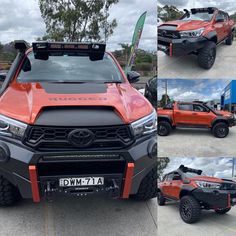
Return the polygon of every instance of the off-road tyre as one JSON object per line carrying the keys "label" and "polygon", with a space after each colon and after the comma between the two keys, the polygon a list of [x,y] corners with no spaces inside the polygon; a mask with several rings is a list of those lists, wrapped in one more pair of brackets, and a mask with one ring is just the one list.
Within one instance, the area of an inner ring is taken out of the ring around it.
{"label": "off-road tyre", "polygon": [[0,206],[5,206],[3,207],[10,206],[11,206],[18,202],[21,198],[20,194],[17,188],[13,185],[6,179],[2,176],[0,176]]}
{"label": "off-road tyre", "polygon": [[132,195],[132,198],[136,200],[143,201],[150,200],[148,199],[156,198],[158,193],[157,180],[157,167],[155,167],[145,176],[141,183],[139,187],[138,193],[134,195]]}
{"label": "off-road tyre", "polygon": [[205,46],[198,51],[198,62],[199,66],[205,69],[210,69],[214,64],[216,56],[216,44],[214,42],[210,41],[209,41],[207,42],[206,42]]}
{"label": "off-road tyre", "polygon": [[216,213],[221,215],[225,214],[231,210],[231,207],[223,209],[216,209],[215,211]]}
{"label": "off-road tyre", "polygon": [[225,42],[227,46],[228,45],[232,45],[234,40],[234,33],[235,32],[231,31],[228,37]]}
{"label": "off-road tyre", "polygon": [[225,138],[229,133],[229,128],[228,124],[227,124],[223,122],[218,122],[220,123],[216,123],[212,128],[212,132],[215,137],[220,138]]}
{"label": "off-road tyre", "polygon": [[158,135],[161,136],[167,136],[169,135],[172,128],[171,124],[167,121],[159,121],[158,124]]}
{"label": "off-road tyre", "polygon": [[165,205],[166,201],[165,197],[162,195],[161,191],[158,191],[157,200],[159,206],[161,206]]}
{"label": "off-road tyre", "polygon": [[179,209],[180,215],[182,219],[184,222],[189,224],[197,222],[200,218],[201,214],[201,207],[197,200],[194,197],[190,196],[185,196],[181,198],[180,203]]}

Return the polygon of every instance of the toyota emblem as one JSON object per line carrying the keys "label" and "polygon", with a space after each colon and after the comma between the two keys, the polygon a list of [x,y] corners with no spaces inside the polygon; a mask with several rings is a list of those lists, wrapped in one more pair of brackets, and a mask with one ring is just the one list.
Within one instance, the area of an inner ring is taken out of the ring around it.
{"label": "toyota emblem", "polygon": [[161,32],[161,34],[163,37],[166,36],[167,32],[167,30],[166,32],[165,30]]}
{"label": "toyota emblem", "polygon": [[80,147],[86,147],[90,146],[93,142],[95,137],[94,133],[87,129],[76,129],[69,133],[68,138],[69,142],[75,146]]}

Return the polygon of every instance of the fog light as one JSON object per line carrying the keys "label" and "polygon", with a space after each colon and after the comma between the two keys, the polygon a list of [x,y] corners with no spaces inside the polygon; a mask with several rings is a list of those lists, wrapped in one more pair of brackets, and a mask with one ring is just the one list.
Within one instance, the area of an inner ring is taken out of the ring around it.
{"label": "fog light", "polygon": [[153,140],[149,143],[148,148],[148,156],[153,159],[157,158],[157,142]]}
{"label": "fog light", "polygon": [[9,160],[10,156],[10,151],[7,145],[3,143],[0,143],[0,162],[7,162]]}

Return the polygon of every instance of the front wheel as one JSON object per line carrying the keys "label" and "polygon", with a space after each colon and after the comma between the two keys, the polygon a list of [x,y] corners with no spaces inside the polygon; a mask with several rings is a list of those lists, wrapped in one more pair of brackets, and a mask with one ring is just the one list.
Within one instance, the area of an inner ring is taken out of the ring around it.
{"label": "front wheel", "polygon": [[162,195],[161,191],[158,191],[157,199],[158,201],[158,205],[161,206],[165,205],[166,201],[165,197]]}
{"label": "front wheel", "polygon": [[212,132],[215,137],[220,138],[224,138],[228,135],[229,131],[229,127],[228,124],[221,122],[216,124],[215,124],[212,129]]}
{"label": "front wheel", "polygon": [[221,214],[221,215],[225,214],[231,210],[230,206],[229,208],[220,209],[216,209],[215,211],[217,214]]}
{"label": "front wheel", "polygon": [[154,198],[156,198],[158,194],[157,181],[157,166],[150,171],[142,181],[139,187],[138,193],[132,196],[135,200],[145,201]]}
{"label": "front wheel", "polygon": [[214,64],[216,56],[216,44],[214,42],[210,41],[208,41],[205,46],[198,51],[198,62],[199,66],[205,69],[210,69]]}
{"label": "front wheel", "polygon": [[0,206],[9,206],[13,205],[20,200],[21,197],[19,192],[17,188],[13,185],[6,179],[2,176],[0,176]]}
{"label": "front wheel", "polygon": [[231,31],[227,39],[226,40],[226,45],[232,45],[233,44],[234,36],[234,32]]}
{"label": "front wheel", "polygon": [[159,121],[158,124],[158,135],[162,136],[166,136],[169,135],[169,134],[171,130],[171,126],[169,122],[165,121]]}
{"label": "front wheel", "polygon": [[201,209],[200,205],[196,199],[194,197],[190,196],[184,196],[180,201],[180,205],[179,209],[180,215],[182,219],[185,223],[189,223],[189,224],[197,222],[200,218],[201,214]]}

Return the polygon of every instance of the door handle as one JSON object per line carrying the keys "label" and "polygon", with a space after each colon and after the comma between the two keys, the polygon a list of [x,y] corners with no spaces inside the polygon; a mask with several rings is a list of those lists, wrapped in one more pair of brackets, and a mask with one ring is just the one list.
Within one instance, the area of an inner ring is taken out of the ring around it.
{"label": "door handle", "polygon": [[199,115],[196,113],[192,113],[192,115]]}
{"label": "door handle", "polygon": [[180,112],[176,112],[176,114],[180,115],[182,113]]}

